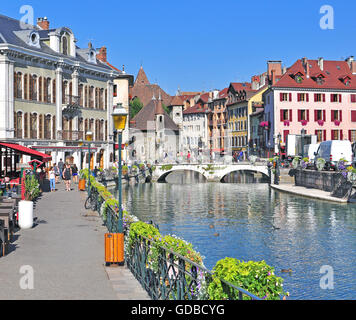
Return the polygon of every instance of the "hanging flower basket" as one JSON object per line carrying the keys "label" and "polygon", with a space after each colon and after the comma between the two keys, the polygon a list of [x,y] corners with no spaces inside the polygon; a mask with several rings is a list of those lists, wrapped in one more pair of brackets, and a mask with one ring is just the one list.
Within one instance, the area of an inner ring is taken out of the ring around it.
{"label": "hanging flower basket", "polygon": [[267,130],[269,126],[269,122],[267,121],[262,121],[261,123],[260,121],[260,126],[265,129]]}
{"label": "hanging flower basket", "polygon": [[340,125],[340,121],[339,120],[335,120],[334,123],[337,127],[338,126]]}
{"label": "hanging flower basket", "polygon": [[324,120],[318,120],[317,122],[319,126],[323,126],[324,122]]}
{"label": "hanging flower basket", "polygon": [[284,126],[289,126],[290,125],[290,121],[289,120],[285,120],[284,122]]}
{"label": "hanging flower basket", "polygon": [[308,121],[306,120],[301,120],[301,122],[302,126],[303,126],[307,125]]}

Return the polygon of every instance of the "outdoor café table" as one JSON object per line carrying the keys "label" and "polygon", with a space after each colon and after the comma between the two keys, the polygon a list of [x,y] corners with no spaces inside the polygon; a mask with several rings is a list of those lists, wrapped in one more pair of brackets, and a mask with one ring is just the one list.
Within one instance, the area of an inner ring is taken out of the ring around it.
{"label": "outdoor caf\u00e9 table", "polygon": [[13,231],[15,227],[14,215],[16,210],[16,202],[15,200],[7,201],[5,200],[4,202],[0,201],[0,209],[7,209],[11,210],[10,219],[12,230]]}

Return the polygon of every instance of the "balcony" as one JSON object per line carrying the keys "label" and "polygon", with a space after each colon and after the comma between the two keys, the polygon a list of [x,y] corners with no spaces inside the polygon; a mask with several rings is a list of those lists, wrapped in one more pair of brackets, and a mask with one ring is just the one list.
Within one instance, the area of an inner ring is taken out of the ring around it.
{"label": "balcony", "polygon": [[78,96],[69,95],[65,95],[62,102],[62,115],[68,117],[66,118],[71,119],[81,114],[80,107],[80,97]]}
{"label": "balcony", "polygon": [[72,141],[82,141],[84,137],[84,133],[85,132],[81,131],[63,130],[62,131],[58,131],[58,135],[59,135],[58,139]]}

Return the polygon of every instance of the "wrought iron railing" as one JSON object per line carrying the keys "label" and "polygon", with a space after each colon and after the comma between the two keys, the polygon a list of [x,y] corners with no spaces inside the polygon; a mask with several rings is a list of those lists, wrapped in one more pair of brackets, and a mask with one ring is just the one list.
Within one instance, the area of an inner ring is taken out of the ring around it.
{"label": "wrought iron railing", "polygon": [[[146,291],[151,298],[155,300],[204,300],[209,299],[207,291],[208,286],[213,280],[213,273],[206,268],[165,247],[160,243],[143,236],[130,237],[128,233],[128,226],[124,224],[125,242],[125,262],[132,273]],[[239,287],[220,278],[223,291],[230,297],[237,297],[239,301],[245,299],[260,300],[262,299]],[[118,232],[118,215],[112,206],[107,206],[105,217],[102,216],[104,224],[110,233],[114,233]],[[96,189],[92,187],[91,194],[94,197],[96,204],[95,208],[101,216],[101,207],[105,200],[100,195]]]}
{"label": "wrought iron railing", "polygon": [[[125,259],[128,267],[152,299],[157,300],[204,300],[209,299],[207,288],[213,280],[213,276],[212,272],[200,265],[171,250],[152,240],[142,236],[138,236],[132,241],[128,240],[128,244],[125,251]],[[246,297],[253,300],[261,300],[260,298],[226,281],[220,279],[223,290],[230,296],[238,297],[238,300],[242,300]]]}

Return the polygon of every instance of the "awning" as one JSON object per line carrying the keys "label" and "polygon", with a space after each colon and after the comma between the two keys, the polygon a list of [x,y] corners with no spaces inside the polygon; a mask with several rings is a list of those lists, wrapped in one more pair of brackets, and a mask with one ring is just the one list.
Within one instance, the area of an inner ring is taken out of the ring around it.
{"label": "awning", "polygon": [[52,157],[48,155],[32,149],[16,144],[8,143],[4,143],[0,142],[0,147],[3,147],[11,149],[19,152],[19,153],[34,157],[38,157],[42,159],[43,162],[47,162],[51,160],[53,158]]}

